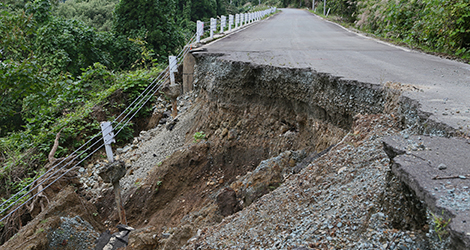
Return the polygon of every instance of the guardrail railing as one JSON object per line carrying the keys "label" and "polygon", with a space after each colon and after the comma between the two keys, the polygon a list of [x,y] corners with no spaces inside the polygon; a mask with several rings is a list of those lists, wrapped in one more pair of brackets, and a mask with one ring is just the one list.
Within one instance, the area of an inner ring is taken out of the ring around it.
{"label": "guardrail railing", "polygon": [[211,18],[210,21],[202,22],[204,21],[197,21],[196,40],[197,43],[199,43],[203,35],[209,30],[210,38],[214,38],[214,36],[220,28],[220,33],[224,33],[227,29],[227,31],[232,31],[232,29],[238,29],[244,26],[253,22],[261,20],[262,18],[275,12],[278,9],[275,7],[271,7],[271,8],[261,11],[245,13],[241,13],[233,15],[228,15],[228,24],[226,16],[222,16],[218,18]]}

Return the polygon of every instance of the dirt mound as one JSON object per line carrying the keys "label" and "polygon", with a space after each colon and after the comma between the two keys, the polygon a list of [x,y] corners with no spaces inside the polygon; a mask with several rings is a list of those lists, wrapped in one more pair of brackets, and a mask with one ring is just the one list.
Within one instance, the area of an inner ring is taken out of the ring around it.
{"label": "dirt mound", "polygon": [[94,240],[99,236],[98,232],[103,231],[103,227],[99,220],[98,214],[95,206],[76,194],[73,187],[68,186],[59,193],[51,202],[44,211],[43,211],[25,226],[13,237],[0,247],[1,250],[28,249],[40,250],[45,249],[87,249],[94,246]]}
{"label": "dirt mound", "polygon": [[[255,170],[262,160],[277,156],[282,152],[295,149],[303,149],[306,154],[323,150],[338,141],[345,132],[333,126],[310,117],[305,113],[294,112],[291,107],[285,106],[272,107],[259,104],[254,104],[241,109],[239,105],[223,104],[209,101],[206,95],[202,93],[194,106],[202,107],[195,114],[192,127],[186,135],[186,143],[184,147],[160,163],[155,164],[148,177],[125,198],[125,207],[129,224],[136,228],[146,228],[146,232],[136,232],[130,235],[130,243],[135,242],[134,249],[147,249],[141,243],[151,235],[155,235],[150,246],[155,247],[162,247],[176,244],[184,243],[188,240],[174,240],[180,231],[183,236],[196,234],[194,228],[211,225],[220,222],[225,216],[237,211],[238,202],[243,199],[240,195],[217,202],[217,197],[235,181]],[[109,190],[97,204],[104,217],[110,217],[111,224],[119,222],[115,211],[108,208],[113,207],[113,194]],[[269,187],[264,187],[264,191],[253,197],[254,200],[268,191]],[[233,207],[228,213],[223,206]],[[281,181],[282,176],[278,176],[277,187]],[[295,162],[290,162],[290,167],[295,166]],[[199,131],[199,137],[193,137]]]}

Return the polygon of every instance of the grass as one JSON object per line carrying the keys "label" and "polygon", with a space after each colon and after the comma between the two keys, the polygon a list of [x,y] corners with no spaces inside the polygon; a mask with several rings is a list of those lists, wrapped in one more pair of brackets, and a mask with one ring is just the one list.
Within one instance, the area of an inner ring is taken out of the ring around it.
{"label": "grass", "polygon": [[196,143],[202,140],[205,140],[206,138],[206,136],[204,132],[202,131],[198,132],[197,132],[193,135],[194,141],[194,143]]}
{"label": "grass", "polygon": [[[434,229],[438,236],[440,241],[442,241],[442,239],[448,235],[447,227],[451,220],[450,218],[447,220],[442,217],[436,216],[435,214],[431,213],[431,214],[433,217]],[[442,214],[444,213],[443,211]]]}

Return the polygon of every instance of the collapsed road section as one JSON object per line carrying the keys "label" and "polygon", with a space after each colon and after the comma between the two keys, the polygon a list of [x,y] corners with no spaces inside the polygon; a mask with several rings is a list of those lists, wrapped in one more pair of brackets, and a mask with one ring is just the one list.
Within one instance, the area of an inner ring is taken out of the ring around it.
{"label": "collapsed road section", "polygon": [[[343,79],[309,69],[275,67],[225,60],[214,54],[195,52],[194,90],[178,98],[179,115],[170,128],[164,124],[163,112],[172,105],[155,103],[156,126],[141,134],[117,156],[126,163],[127,171],[121,182],[125,191],[123,198],[128,224],[136,229],[129,234],[129,244],[132,249],[175,249],[183,246],[188,249],[213,249],[242,248],[287,249],[297,247],[324,249],[468,249],[468,223],[445,204],[456,205],[459,212],[468,213],[468,196],[465,170],[469,167],[454,161],[442,161],[452,173],[439,170],[440,162],[434,160],[430,167],[417,168],[414,164],[404,166],[402,158],[410,155],[419,159],[423,146],[419,143],[408,150],[413,154],[403,153],[401,144],[388,143],[388,135],[396,141],[418,140],[412,134],[452,135],[453,131],[444,124],[434,122],[419,109],[419,103],[401,96],[402,91],[417,91],[411,87],[392,82],[382,86]],[[55,249],[58,241],[73,245],[68,233],[56,234],[72,217],[90,229],[87,241],[92,245],[94,235],[99,235],[105,226],[112,228],[120,221],[112,189],[99,179],[76,188],[81,196],[76,196],[73,189],[65,189],[51,205],[2,247],[28,244],[39,249]],[[431,186],[414,180],[432,181],[435,173],[425,171],[438,171],[438,176],[457,175],[456,180],[439,180],[445,186]],[[463,152],[448,156],[421,135],[425,148],[446,158],[461,159]],[[85,179],[95,175],[93,164],[83,169]],[[436,225],[426,211],[438,216],[437,222],[449,222],[447,227]],[[396,154],[384,153],[383,142],[398,150]],[[452,147],[463,147],[448,138],[438,138],[450,142],[445,148],[452,151]],[[444,196],[446,203],[436,202],[441,194],[453,189],[455,194]],[[65,205],[73,200],[76,210],[68,210]],[[91,209],[78,210],[80,203]],[[461,199],[457,205],[452,198]],[[421,191],[424,185],[429,192]],[[413,173],[424,178],[413,177]],[[446,238],[444,231],[451,235]]]}

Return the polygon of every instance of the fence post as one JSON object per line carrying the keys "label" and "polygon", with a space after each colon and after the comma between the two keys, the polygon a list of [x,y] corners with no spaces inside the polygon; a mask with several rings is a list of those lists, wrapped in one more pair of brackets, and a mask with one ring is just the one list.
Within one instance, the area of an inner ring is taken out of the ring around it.
{"label": "fence post", "polygon": [[200,37],[203,35],[204,31],[204,23],[198,20],[197,23],[196,40],[197,43],[200,43]]}
{"label": "fence post", "polygon": [[169,68],[170,78],[170,82],[172,85],[175,84],[175,80],[174,73],[178,72],[177,71],[177,57],[175,56],[169,56]]}
{"label": "fence post", "polygon": [[241,15],[237,14],[235,16],[235,29],[239,28],[238,27],[238,23],[240,20],[240,16]]}
{"label": "fence post", "polygon": [[220,26],[221,30],[220,33],[224,33],[224,28],[226,24],[226,16],[221,16],[221,22]]}
{"label": "fence post", "polygon": [[111,143],[116,142],[114,138],[114,134],[111,122],[106,121],[108,122],[101,122],[100,124],[102,132],[104,143],[108,161],[111,163],[114,162],[114,158],[112,149],[111,144]]}
{"label": "fence post", "polygon": [[213,38],[214,36],[214,32],[216,28],[216,19],[212,18],[210,20],[210,38]]}
{"label": "fence post", "polygon": [[233,15],[229,15],[229,29],[227,30],[231,31],[232,30],[232,26],[234,21],[234,16]]}

